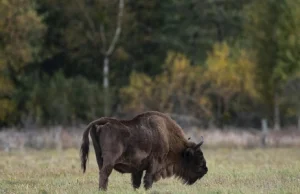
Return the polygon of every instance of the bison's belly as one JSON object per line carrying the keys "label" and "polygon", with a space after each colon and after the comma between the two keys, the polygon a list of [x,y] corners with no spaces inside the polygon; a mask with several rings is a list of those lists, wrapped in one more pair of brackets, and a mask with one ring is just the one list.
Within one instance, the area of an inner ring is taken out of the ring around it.
{"label": "bison's belly", "polygon": [[115,170],[121,173],[130,173],[135,172],[139,170],[140,169],[133,166],[125,164],[116,164],[114,167]]}
{"label": "bison's belly", "polygon": [[134,161],[135,160],[129,160],[123,159],[123,160],[118,162],[118,163],[114,165],[114,169],[119,172],[122,173],[129,173],[141,171],[146,169],[148,163],[146,159],[142,160],[143,161],[138,160]]}

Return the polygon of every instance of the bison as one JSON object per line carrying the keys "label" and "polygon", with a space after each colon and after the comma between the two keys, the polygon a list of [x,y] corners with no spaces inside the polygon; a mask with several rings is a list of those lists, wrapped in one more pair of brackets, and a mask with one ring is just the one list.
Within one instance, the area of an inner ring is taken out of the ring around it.
{"label": "bison", "polygon": [[191,185],[204,176],[208,171],[205,159],[201,150],[201,146],[203,143],[203,139],[197,144],[186,139],[180,126],[166,114],[154,111],[150,111],[139,114],[130,120],[120,120],[109,117],[103,117],[93,121],[89,124],[84,132],[80,151],[81,155],[81,167],[84,173],[86,170],[86,163],[88,158],[89,148],[89,133],[94,147],[97,163],[99,168],[99,190],[107,190],[108,179],[113,169],[121,173],[131,173],[131,181],[134,189],[140,188],[143,174],[145,170],[144,181],[144,188],[147,190],[152,187],[152,184],[162,178],[174,176],[181,179],[186,184]]}

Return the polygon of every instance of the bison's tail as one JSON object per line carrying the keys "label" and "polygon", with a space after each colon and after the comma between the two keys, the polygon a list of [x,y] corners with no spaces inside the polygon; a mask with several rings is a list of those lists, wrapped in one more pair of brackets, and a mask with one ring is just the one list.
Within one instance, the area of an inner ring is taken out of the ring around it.
{"label": "bison's tail", "polygon": [[89,127],[84,131],[83,135],[81,147],[80,151],[81,155],[81,167],[83,171],[84,174],[86,170],[86,163],[88,159],[89,149],[89,133],[90,127]]}
{"label": "bison's tail", "polygon": [[107,122],[107,118],[103,117],[102,118],[92,121],[87,127],[83,134],[82,142],[80,151],[81,155],[81,167],[83,171],[83,174],[86,170],[86,163],[88,159],[89,149],[89,134],[90,130],[94,125],[99,124],[97,125],[102,125],[106,123]]}

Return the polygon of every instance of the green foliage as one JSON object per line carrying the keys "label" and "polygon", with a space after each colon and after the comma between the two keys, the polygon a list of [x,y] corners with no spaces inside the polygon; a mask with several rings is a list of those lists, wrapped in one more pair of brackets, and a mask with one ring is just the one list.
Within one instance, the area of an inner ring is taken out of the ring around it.
{"label": "green foliage", "polygon": [[221,42],[226,40],[232,42],[236,42],[241,36],[242,27],[244,16],[243,14],[245,6],[254,0],[220,0],[216,1],[208,0],[200,0],[202,1],[194,0],[186,1],[176,0],[172,0],[172,2],[165,5],[165,9],[166,17],[165,15],[166,24],[163,30],[163,35],[162,42],[170,48],[175,49],[183,53],[193,61],[193,63],[203,63],[206,59],[206,51],[212,49],[212,46],[217,42]]}
{"label": "green foliage", "polygon": [[0,117],[0,123],[4,123],[8,122],[8,118],[17,113],[16,107],[16,103],[14,100],[16,89],[21,86],[20,78],[24,72],[25,66],[39,58],[38,56],[46,27],[42,22],[42,19],[35,10],[35,4],[30,0],[25,0],[21,1],[17,0],[9,0],[11,1],[2,0],[0,3],[0,15],[1,19],[0,24],[0,94],[0,110],[1,108]]}
{"label": "green foliage", "polygon": [[[172,9],[166,8],[169,5],[173,4],[172,0],[166,0],[162,1],[158,0],[146,1],[142,1],[128,0],[126,6],[127,4],[127,16],[128,22],[124,26],[123,36],[121,44],[128,56],[128,60],[126,62],[128,67],[134,70],[139,72],[143,72],[149,75],[153,76],[161,72],[162,68],[161,64],[167,55],[168,50],[172,49],[171,43],[176,41],[174,39],[166,44],[165,39],[164,29],[169,25],[166,19],[170,13],[172,16]],[[132,66],[129,64],[133,64]]]}
{"label": "green foliage", "polygon": [[300,11],[299,0],[294,1],[292,0],[283,0],[281,1],[268,0],[264,1],[256,1],[248,8],[247,12],[248,20],[245,24],[245,32],[251,43],[253,49],[256,53],[257,66],[256,70],[257,74],[257,86],[268,111],[269,116],[275,104],[275,100],[276,94],[280,96],[283,88],[289,78],[299,71],[300,67],[299,59],[300,47],[299,41],[300,37],[300,30],[299,26],[300,18]]}
{"label": "green foliage", "polygon": [[281,9],[282,10],[282,14],[281,18],[278,22],[278,28],[276,32],[276,38],[278,42],[278,48],[279,46],[278,55],[278,69],[274,71],[279,75],[275,75],[281,78],[285,83],[289,78],[294,76],[300,72],[300,54],[299,56],[300,50],[300,11],[299,0],[286,0]]}
{"label": "green foliage", "polygon": [[261,5],[257,7],[255,2],[249,10],[249,20],[246,26],[246,29],[248,36],[252,41],[253,48],[256,49],[258,66],[257,70],[262,80],[263,88],[264,90],[268,87],[273,91],[279,88],[275,87],[281,87],[283,83],[287,80],[288,76],[292,76],[300,67],[298,58],[300,50],[299,41],[300,32],[299,24],[300,20],[298,16],[300,15],[299,11],[300,7],[295,1],[286,0],[278,2],[270,0],[262,2],[264,3],[256,1]]}
{"label": "green foliage", "polygon": [[291,77],[284,87],[284,91],[283,96],[284,94],[283,103],[289,105],[288,108],[287,113],[288,111],[288,116],[300,116],[300,77],[298,74],[297,76]]}
{"label": "green foliage", "polygon": [[[281,105],[282,113],[295,116],[300,106],[297,89],[300,69],[300,0],[268,0],[264,1],[254,0],[192,0],[188,1],[172,0],[135,1],[127,0],[125,5],[121,36],[110,59],[110,67],[109,78],[111,90],[111,103],[114,114],[124,114],[152,109],[184,115],[188,115],[207,121],[227,120],[230,125],[235,124],[235,119],[239,119],[241,115],[256,117],[266,116],[270,117],[276,103]],[[18,125],[30,117],[35,123],[44,124],[67,123],[86,121],[92,118],[102,116],[101,107],[102,91],[101,86],[103,78],[103,55],[115,32],[118,8],[118,0],[75,0],[71,1],[49,0],[40,1],[32,0],[0,0],[0,125]],[[253,119],[246,118],[250,123]],[[257,108],[258,105],[265,108]]]}
{"label": "green foliage", "polygon": [[[67,78],[66,79],[60,71],[51,78],[45,76],[39,83],[35,83],[33,88],[29,95],[29,99],[26,105],[26,116],[33,118],[24,118],[27,119],[31,119],[34,124],[60,124],[77,123],[83,120],[91,120],[101,113],[101,107],[102,91],[97,84],[94,84],[81,77]],[[30,84],[30,81],[26,82]]]}

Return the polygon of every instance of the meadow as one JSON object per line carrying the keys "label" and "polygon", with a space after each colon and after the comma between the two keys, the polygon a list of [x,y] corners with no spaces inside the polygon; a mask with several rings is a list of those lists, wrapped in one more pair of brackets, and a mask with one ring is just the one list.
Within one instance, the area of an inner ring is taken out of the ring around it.
{"label": "meadow", "polygon": [[[204,148],[203,151],[207,160],[209,172],[205,177],[191,186],[184,185],[178,180],[172,178],[161,180],[153,185],[152,190],[146,191],[142,188],[136,191],[133,190],[130,183],[130,176],[126,174],[120,174],[114,171],[109,180],[109,185],[107,193],[123,194],[128,193],[179,193],[209,193],[213,194],[232,193],[300,193],[300,150],[296,148],[238,149],[218,149]],[[50,193],[99,193],[97,189],[98,181],[98,172],[93,149],[91,152],[86,174],[81,173],[78,149],[69,149],[61,152],[55,150],[41,151],[12,152],[8,153],[4,152],[0,152],[0,193],[39,193],[43,194]]]}

